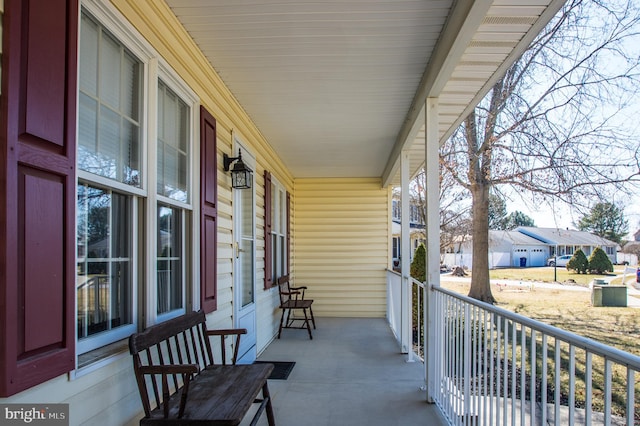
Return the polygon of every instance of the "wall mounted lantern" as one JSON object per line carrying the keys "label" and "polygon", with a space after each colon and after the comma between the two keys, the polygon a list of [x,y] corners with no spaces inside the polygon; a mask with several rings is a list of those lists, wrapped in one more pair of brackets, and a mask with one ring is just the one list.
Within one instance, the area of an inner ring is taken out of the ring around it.
{"label": "wall mounted lantern", "polygon": [[236,162],[233,168],[231,171],[232,187],[238,189],[249,189],[252,185],[252,170],[243,163],[241,156],[240,148],[238,157],[230,157],[226,154],[223,155],[224,165],[224,170],[229,172],[231,163]]}

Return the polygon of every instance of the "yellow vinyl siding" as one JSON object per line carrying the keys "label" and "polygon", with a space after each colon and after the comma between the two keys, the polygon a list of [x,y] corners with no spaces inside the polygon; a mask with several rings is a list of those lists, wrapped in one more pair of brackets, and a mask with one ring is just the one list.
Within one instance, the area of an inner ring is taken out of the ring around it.
{"label": "yellow vinyl siding", "polygon": [[386,277],[385,272],[388,262],[389,227],[388,208],[389,190],[381,188],[380,179],[295,179],[295,212],[293,219],[294,285],[307,285],[309,297],[314,299],[314,312],[315,316],[354,317],[384,317],[386,308]]}
{"label": "yellow vinyl siding", "polygon": [[269,170],[291,193],[293,179],[284,165],[188,34],[164,2],[140,2],[136,0],[110,0],[153,46],[163,58],[197,94],[203,106],[209,110],[216,119],[218,150],[218,308],[207,320],[216,327],[228,327],[232,326],[233,242],[232,234],[233,214],[232,201],[233,195],[229,173],[223,171],[222,154],[236,155],[232,151],[234,136],[241,140],[256,158],[257,166],[254,172],[256,179],[256,273],[257,286],[256,303],[258,351],[264,349],[277,331],[278,314],[277,309],[277,291],[263,291],[264,266],[264,170]]}
{"label": "yellow vinyl siding", "polygon": [[[256,198],[257,252],[256,267],[257,291],[256,298],[258,351],[262,351],[275,335],[279,319],[277,290],[263,291],[264,264],[264,169],[269,170],[289,192],[293,192],[293,177],[189,36],[163,1],[111,0],[116,9],[125,16],[124,26],[128,32],[130,25],[140,34],[133,35],[137,39],[144,39],[197,95],[202,105],[215,117],[217,125],[218,211],[218,309],[206,318],[210,328],[230,328],[233,324],[233,237],[233,192],[229,173],[223,171],[222,158],[224,153],[232,155],[233,137],[237,136],[251,151],[256,158]],[[131,357],[123,344],[122,351],[91,365],[87,369],[63,375],[4,400],[8,403],[26,403],[41,402],[70,404],[70,425],[89,424],[136,425],[143,412],[132,369]],[[194,206],[198,206],[199,176],[198,131],[196,127],[193,162],[195,169]],[[194,246],[193,280],[199,283],[199,248],[197,242]],[[193,212],[194,236],[198,236],[199,209],[195,207]]]}

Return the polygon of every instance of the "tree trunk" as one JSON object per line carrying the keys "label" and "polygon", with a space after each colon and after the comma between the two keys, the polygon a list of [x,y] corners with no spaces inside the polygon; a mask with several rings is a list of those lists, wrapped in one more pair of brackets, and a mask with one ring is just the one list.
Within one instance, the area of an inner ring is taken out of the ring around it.
{"label": "tree trunk", "polygon": [[489,244],[489,229],[488,220],[489,198],[489,186],[482,183],[474,183],[471,187],[473,202],[473,215],[472,219],[473,223],[472,248],[472,273],[470,290],[468,296],[478,300],[493,304],[495,300],[492,295],[490,286],[488,254]]}

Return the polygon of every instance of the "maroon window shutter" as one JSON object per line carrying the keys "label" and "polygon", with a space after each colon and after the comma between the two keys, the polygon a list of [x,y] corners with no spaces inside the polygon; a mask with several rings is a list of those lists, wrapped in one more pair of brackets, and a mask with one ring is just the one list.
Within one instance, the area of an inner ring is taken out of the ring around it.
{"label": "maroon window shutter", "polygon": [[273,277],[273,260],[272,233],[272,205],[271,182],[271,174],[265,169],[264,175],[265,185],[265,197],[264,201],[265,209],[265,263],[265,273],[264,288],[267,289],[274,286]]}
{"label": "maroon window shutter", "polygon": [[290,245],[291,215],[291,199],[290,194],[287,190],[286,197],[286,249],[286,257],[287,255],[286,264],[286,273],[288,276],[291,272],[290,263],[291,256],[290,253],[291,243]]}
{"label": "maroon window shutter", "polygon": [[0,290],[0,397],[12,395],[75,369],[75,158],[78,7],[78,0],[6,0],[3,25],[2,90],[0,115],[0,224]]}
{"label": "maroon window shutter", "polygon": [[200,132],[201,144],[200,148],[201,164],[200,176],[201,180],[200,205],[201,214],[200,218],[201,234],[200,248],[201,252],[201,269],[200,296],[201,308],[206,314],[217,309],[217,166],[216,143],[216,122],[214,118],[205,108],[200,107]]}

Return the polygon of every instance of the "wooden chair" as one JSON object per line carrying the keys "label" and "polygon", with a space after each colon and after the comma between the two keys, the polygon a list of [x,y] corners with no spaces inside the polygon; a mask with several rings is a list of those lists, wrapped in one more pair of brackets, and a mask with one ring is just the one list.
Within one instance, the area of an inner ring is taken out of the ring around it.
{"label": "wooden chair", "polygon": [[[288,328],[307,329],[310,339],[313,339],[310,323],[316,328],[315,321],[312,310],[312,306],[313,300],[304,298],[304,292],[308,288],[304,286],[298,287],[291,287],[289,281],[289,274],[279,278],[278,282],[280,298],[280,308],[282,312],[278,336],[279,339],[283,328]],[[301,311],[304,317],[297,317],[295,311]],[[303,323],[299,326],[293,326],[295,321],[300,321]],[[294,311],[293,316],[290,314]]]}

